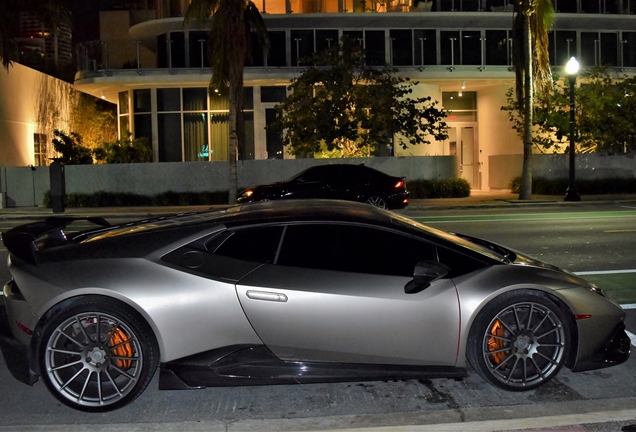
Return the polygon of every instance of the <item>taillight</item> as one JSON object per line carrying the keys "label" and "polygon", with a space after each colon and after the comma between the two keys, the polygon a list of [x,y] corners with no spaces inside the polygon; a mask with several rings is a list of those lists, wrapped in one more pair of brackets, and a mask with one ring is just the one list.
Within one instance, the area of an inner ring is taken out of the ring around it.
{"label": "taillight", "polygon": [[401,180],[399,181],[395,184],[395,188],[400,188],[404,186],[405,184],[405,182]]}

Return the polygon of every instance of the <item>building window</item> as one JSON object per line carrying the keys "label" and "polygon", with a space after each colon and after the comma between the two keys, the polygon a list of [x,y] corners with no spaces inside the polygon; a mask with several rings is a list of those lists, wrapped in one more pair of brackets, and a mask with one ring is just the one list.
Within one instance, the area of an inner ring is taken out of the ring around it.
{"label": "building window", "polygon": [[133,132],[135,138],[146,138],[150,143],[152,140],[151,97],[151,93],[150,89],[133,90],[133,125],[134,127]]}
{"label": "building window", "polygon": [[553,65],[557,66],[564,66],[572,56],[577,56],[577,46],[576,31],[554,31],[550,36],[550,44],[549,48],[550,52],[550,58]]}
{"label": "building window", "polygon": [[481,31],[461,31],[461,51],[462,65],[483,65]]}
{"label": "building window", "polygon": [[461,64],[460,57],[460,43],[461,43],[459,31],[441,31],[440,34],[441,64],[444,65],[452,65],[452,66]]}
{"label": "building window", "polygon": [[555,0],[554,2],[555,10],[556,12],[561,13],[576,13],[577,11],[577,0]]}
{"label": "building window", "polygon": [[158,112],[175,111],[181,111],[181,100],[180,89],[176,88],[161,88],[157,90],[157,108]]}
{"label": "building window", "polygon": [[636,32],[623,32],[622,35],[622,62],[624,67],[636,67]]}
{"label": "building window", "polygon": [[118,97],[119,105],[118,103],[119,113],[119,139],[125,139],[129,136],[130,130],[130,114],[129,91],[122,91],[124,92],[119,92]]}
{"label": "building window", "polygon": [[382,66],[386,64],[386,53],[385,42],[386,38],[384,30],[365,30],[365,60],[366,64],[376,66]]}
{"label": "building window", "polygon": [[414,30],[413,36],[414,38],[414,64],[422,66],[427,65],[437,65],[437,45],[436,30]]}
{"label": "building window", "polygon": [[308,58],[314,53],[314,34],[313,30],[291,30],[290,34],[291,40],[291,66],[305,65],[309,65]]}
{"label": "building window", "polygon": [[46,134],[34,133],[34,166],[47,166],[47,145]]}
{"label": "building window", "polygon": [[209,42],[209,36],[208,32],[194,31],[189,33],[189,57],[190,67],[197,67],[204,68],[210,65],[208,44]]}
{"label": "building window", "polygon": [[391,61],[392,65],[400,66],[401,65],[413,65],[413,35],[411,30],[390,30]]}
{"label": "building window", "polygon": [[270,49],[268,52],[267,62],[267,66],[286,66],[286,37],[284,31],[268,31],[268,35],[270,42]]}
{"label": "building window", "polygon": [[460,97],[460,92],[443,92],[442,95],[443,106],[445,110],[449,111],[448,122],[473,122],[477,121],[477,92],[462,92]]}
{"label": "building window", "polygon": [[272,102],[276,103],[281,102],[286,98],[286,87],[282,86],[265,86],[261,88],[261,102]]}
{"label": "building window", "polygon": [[486,47],[485,51],[486,55],[486,64],[491,65],[507,65],[511,64],[510,53],[511,43],[511,39],[508,34],[508,30],[486,30]]}
{"label": "building window", "polygon": [[581,32],[581,46],[586,48],[581,50],[581,64],[588,66],[604,65],[607,66],[614,66],[618,65],[618,33]]}
{"label": "building window", "polygon": [[315,34],[316,46],[316,52],[321,52],[339,43],[338,30],[316,30]]}
{"label": "building window", "polygon": [[181,115],[177,113],[163,113],[157,115],[158,123],[158,132],[159,162],[182,162],[181,132]]}

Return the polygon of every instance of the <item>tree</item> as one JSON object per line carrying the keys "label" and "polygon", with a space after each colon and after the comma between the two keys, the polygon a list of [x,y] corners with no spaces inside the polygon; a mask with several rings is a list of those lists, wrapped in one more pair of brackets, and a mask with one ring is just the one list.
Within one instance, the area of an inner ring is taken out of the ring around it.
{"label": "tree", "polygon": [[515,16],[513,26],[514,41],[513,46],[513,60],[516,76],[516,92],[519,104],[520,113],[523,113],[524,124],[523,145],[523,166],[521,180],[520,199],[525,200],[532,198],[532,174],[531,170],[532,144],[532,131],[534,102],[533,98],[535,93],[544,93],[549,90],[552,82],[549,60],[549,44],[548,33],[554,22],[554,10],[551,0],[518,0],[514,6]]}
{"label": "tree", "polygon": [[116,141],[118,136],[117,129],[117,105],[81,92],[77,92],[74,100],[69,128],[81,135],[84,143],[88,147],[92,149],[96,149],[101,147],[103,143]]}
{"label": "tree", "polygon": [[[598,67],[581,74],[580,78],[585,84],[576,90],[577,127],[576,127],[576,152],[625,152],[636,149],[636,78],[632,77],[612,78],[606,69]],[[555,79],[552,88],[548,93],[538,95],[535,101],[533,120],[534,133],[532,139],[534,147],[542,151],[565,152],[569,151],[569,96],[570,92],[568,80]],[[507,94],[507,104],[501,108],[507,112],[513,128],[522,137],[524,130],[523,119],[519,113],[519,106],[511,88]]]}
{"label": "tree", "polygon": [[56,138],[52,140],[55,151],[61,154],[60,161],[66,165],[89,164],[93,164],[93,159],[91,150],[83,145],[81,136],[75,132],[66,133],[57,129],[53,132]]}
{"label": "tree", "polygon": [[67,0],[0,0],[0,56],[2,59],[2,66],[8,71],[11,64],[19,59],[19,51],[16,39],[19,33],[20,18],[21,14],[27,13],[41,20],[46,28],[52,29],[56,29],[58,24],[64,20],[70,20],[69,5]]}
{"label": "tree", "polygon": [[128,132],[128,137],[125,139],[117,140],[113,142],[103,142],[102,146],[97,148],[93,152],[96,160],[102,162],[109,164],[126,163],[137,163],[152,162],[153,158],[153,152],[151,143],[145,137],[132,139],[132,134]]}
{"label": "tree", "polygon": [[250,44],[252,35],[256,37],[262,45],[267,45],[267,32],[265,24],[256,5],[250,0],[192,0],[185,15],[184,24],[194,20],[200,21],[210,19],[210,54],[212,73],[210,84],[211,89],[220,89],[228,87],[229,111],[229,204],[236,201],[238,185],[237,173],[238,139],[242,137],[243,83],[244,64],[250,53]]}
{"label": "tree", "polygon": [[388,67],[379,68],[367,66],[364,62],[364,53],[361,47],[345,38],[342,42],[312,56],[308,63],[312,65],[300,76],[294,79],[289,87],[291,94],[277,108],[277,119],[269,128],[279,133],[285,132],[283,141],[291,154],[302,155],[327,153],[331,156],[350,157],[370,156],[381,147],[394,145],[394,136],[403,148],[413,145],[430,143],[429,139],[442,140],[447,139],[447,125],[443,120],[446,114],[431,97],[409,98],[416,83],[395,75],[396,70]]}

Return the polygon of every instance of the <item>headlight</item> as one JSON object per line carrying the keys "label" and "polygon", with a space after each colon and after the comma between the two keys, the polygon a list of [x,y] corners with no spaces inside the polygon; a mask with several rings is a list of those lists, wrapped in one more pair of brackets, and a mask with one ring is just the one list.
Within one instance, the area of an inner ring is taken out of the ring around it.
{"label": "headlight", "polygon": [[249,198],[250,197],[253,195],[254,191],[252,190],[246,190],[243,194],[244,196]]}

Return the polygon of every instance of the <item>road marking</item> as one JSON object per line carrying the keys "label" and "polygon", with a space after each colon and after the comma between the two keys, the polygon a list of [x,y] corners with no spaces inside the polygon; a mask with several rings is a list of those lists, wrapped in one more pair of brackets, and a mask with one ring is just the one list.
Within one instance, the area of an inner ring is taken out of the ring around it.
{"label": "road marking", "polygon": [[411,219],[418,220],[428,223],[454,223],[477,222],[508,221],[561,220],[574,218],[578,219],[631,218],[636,216],[636,212],[631,210],[627,211],[601,212],[575,213],[539,213],[535,214],[531,213],[514,214],[482,215],[440,216],[412,216]]}
{"label": "road marking", "polygon": [[635,335],[627,330],[626,332],[629,337],[631,341],[631,345],[633,346],[636,346],[636,335]]}
{"label": "road marking", "polygon": [[626,310],[629,310],[636,309],[636,303],[632,303],[630,304],[621,304],[621,307]]}
{"label": "road marking", "polygon": [[592,271],[588,271],[572,272],[576,275],[580,276],[593,275],[626,274],[632,273],[636,273],[636,269],[626,269],[622,270],[612,270]]}
{"label": "road marking", "polygon": [[621,230],[606,230],[603,232],[608,233],[623,233],[636,232],[636,229],[623,229]]}

